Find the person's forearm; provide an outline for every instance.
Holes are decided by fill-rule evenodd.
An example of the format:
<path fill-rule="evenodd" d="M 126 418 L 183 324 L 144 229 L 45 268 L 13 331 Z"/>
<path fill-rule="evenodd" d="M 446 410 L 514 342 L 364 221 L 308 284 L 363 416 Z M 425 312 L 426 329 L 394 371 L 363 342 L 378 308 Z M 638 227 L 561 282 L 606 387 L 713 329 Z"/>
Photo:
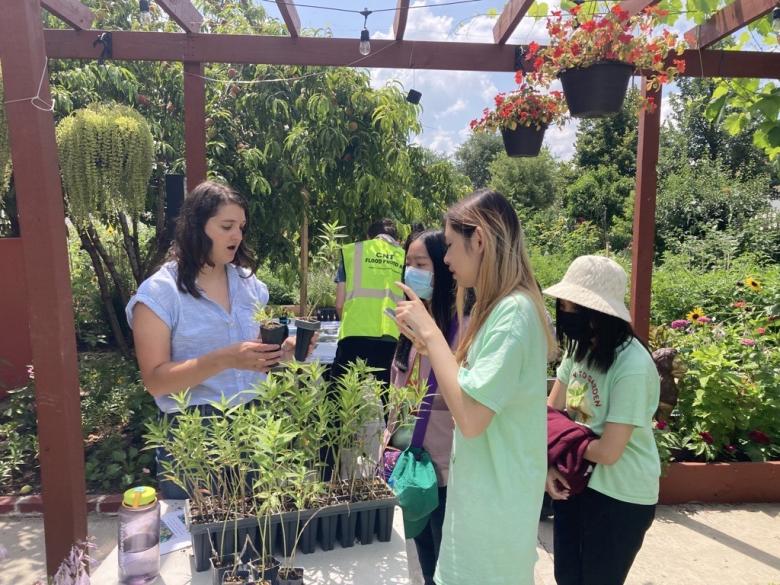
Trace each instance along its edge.
<path fill-rule="evenodd" d="M 547 401 L 548 406 L 557 410 L 564 410 L 566 403 L 566 391 L 561 389 L 560 385 L 556 380 L 556 383 L 554 384 Z"/>
<path fill-rule="evenodd" d="M 459 429 L 464 436 L 471 437 L 478 435 L 485 429 L 478 422 L 476 414 L 478 403 L 463 391 L 458 382 L 459 366 L 449 346 L 443 336 L 437 336 L 427 344 L 429 359 L 435 373 L 439 392 L 444 399 Z"/>
<path fill-rule="evenodd" d="M 595 439 L 589 443 L 585 451 L 584 456 L 585 459 L 594 463 L 606 465 L 611 465 L 617 462 L 621 453 L 617 453 L 616 449 L 612 448 L 601 439 Z"/>
<path fill-rule="evenodd" d="M 142 377 L 148 392 L 154 396 L 159 397 L 180 392 L 201 383 L 205 380 L 219 373 L 228 367 L 226 353 L 222 350 L 217 350 L 201 356 L 178 362 L 167 362 L 159 365 Z"/>

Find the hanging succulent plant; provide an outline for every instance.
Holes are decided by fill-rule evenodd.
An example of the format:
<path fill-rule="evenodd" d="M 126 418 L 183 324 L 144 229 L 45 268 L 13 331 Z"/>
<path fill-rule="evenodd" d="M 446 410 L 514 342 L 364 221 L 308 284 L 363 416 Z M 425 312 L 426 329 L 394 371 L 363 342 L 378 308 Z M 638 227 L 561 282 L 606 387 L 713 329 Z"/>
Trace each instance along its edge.
<path fill-rule="evenodd" d="M 4 105 L 5 101 L 2 74 L 0 71 L 0 197 L 6 192 L 10 178 L 11 172 L 11 159 L 7 120 Z"/>
<path fill-rule="evenodd" d="M 143 212 L 153 161 L 153 140 L 147 121 L 132 108 L 115 104 L 100 104 L 76 111 L 58 124 L 56 133 L 64 188 L 72 219 L 78 222 L 87 220 L 90 214 L 121 212 L 133 215 Z"/>

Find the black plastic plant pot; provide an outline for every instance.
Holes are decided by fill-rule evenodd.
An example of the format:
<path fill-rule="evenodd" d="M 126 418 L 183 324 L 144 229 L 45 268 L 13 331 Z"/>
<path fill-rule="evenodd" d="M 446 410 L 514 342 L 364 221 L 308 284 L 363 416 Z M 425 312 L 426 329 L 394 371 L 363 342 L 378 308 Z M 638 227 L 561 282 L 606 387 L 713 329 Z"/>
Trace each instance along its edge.
<path fill-rule="evenodd" d="M 585 68 L 574 68 L 561 71 L 559 76 L 571 116 L 583 118 L 593 118 L 604 117 L 616 114 L 621 110 L 627 91 L 629 81 L 634 71 L 633 65 L 618 61 L 602 61 Z"/>
<path fill-rule="evenodd" d="M 374 539 L 377 513 L 377 508 L 371 508 L 357 512 L 357 533 L 356 535 L 361 544 L 365 545 L 372 543 Z"/>
<path fill-rule="evenodd" d="M 257 570 L 256 574 L 261 575 L 262 579 L 274 584 L 277 583 L 278 574 L 281 564 L 275 557 L 266 557 L 265 566 L 261 568 L 261 564 L 258 560 L 254 563 Z"/>
<path fill-rule="evenodd" d="M 317 539 L 321 547 L 325 551 L 329 551 L 334 549 L 336 540 L 338 521 L 338 515 L 333 515 L 331 516 L 324 516 L 319 518 Z"/>
<path fill-rule="evenodd" d="M 395 508 L 395 504 L 394 501 L 391 505 L 381 508 L 377 511 L 376 532 L 375 532 L 378 542 L 390 542 L 393 530 L 393 523 Z"/>
<path fill-rule="evenodd" d="M 311 319 L 295 319 L 296 335 L 295 360 L 304 362 L 308 353 L 308 348 L 314 333 L 320 329 L 321 325 L 319 321 Z"/>
<path fill-rule="evenodd" d="M 542 126 L 541 128 L 522 126 L 517 126 L 514 130 L 502 127 L 501 132 L 506 152 L 511 157 L 534 157 L 539 155 L 547 126 Z"/>
<path fill-rule="evenodd" d="M 276 581 L 277 585 L 304 585 L 304 568 L 284 568 L 279 570 L 279 573 Z"/>
<path fill-rule="evenodd" d="M 343 512 L 337 516 L 338 520 L 338 537 L 342 548 L 349 548 L 354 546 L 356 537 L 357 515 L 356 513 Z"/>
<path fill-rule="evenodd" d="M 261 325 L 260 331 L 261 341 L 266 344 L 281 345 L 288 336 L 289 334 L 289 327 L 285 324 L 278 323 L 272 321 Z"/>
<path fill-rule="evenodd" d="M 254 571 L 252 565 L 240 559 L 236 564 L 236 555 L 232 554 L 216 558 L 212 557 L 210 560 L 211 582 L 212 585 L 223 585 L 227 574 L 249 582 L 254 580 Z"/>

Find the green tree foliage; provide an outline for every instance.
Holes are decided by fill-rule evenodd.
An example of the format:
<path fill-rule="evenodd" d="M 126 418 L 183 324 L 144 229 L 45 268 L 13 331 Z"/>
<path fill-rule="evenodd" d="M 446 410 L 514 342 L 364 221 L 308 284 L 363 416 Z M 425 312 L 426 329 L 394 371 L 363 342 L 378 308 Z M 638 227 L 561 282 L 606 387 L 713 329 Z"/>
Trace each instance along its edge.
<path fill-rule="evenodd" d="M 578 169 L 585 170 L 605 166 L 613 166 L 620 176 L 629 177 L 635 176 L 636 168 L 637 134 L 638 128 L 637 117 L 634 113 L 640 97 L 638 91 L 631 89 L 627 95 L 622 110 L 614 116 L 596 119 L 581 119 L 576 137 L 574 162 Z"/>
<path fill-rule="evenodd" d="M 490 177 L 490 187 L 505 195 L 522 216 L 526 216 L 528 212 L 547 208 L 555 201 L 558 188 L 557 180 L 558 170 L 558 165 L 547 149 L 543 149 L 538 157 L 520 158 L 511 158 L 503 152 L 497 155 L 489 167 Z"/>
<path fill-rule="evenodd" d="M 605 240 L 616 218 L 623 217 L 624 211 L 630 200 L 634 187 L 634 178 L 622 175 L 616 166 L 608 165 L 603 165 L 590 169 L 586 169 L 569 185 L 564 194 L 564 204 L 570 216 L 579 220 L 587 220 L 597 226 L 602 233 L 602 241 Z"/>
<path fill-rule="evenodd" d="M 711 79 L 681 78 L 677 83 L 680 91 L 669 94 L 668 101 L 671 115 L 662 132 L 661 158 L 659 164 L 659 175 L 662 176 L 677 170 L 691 161 L 719 159 L 732 175 L 752 176 L 771 172 L 771 167 L 765 153 L 753 144 L 753 136 L 755 129 L 755 123 L 735 135 L 729 134 L 718 121 L 710 118 L 707 113 L 713 107 L 718 107 L 718 99 L 713 99 L 713 95 L 719 85 Z"/>
<path fill-rule="evenodd" d="M 656 240 L 658 253 L 668 250 L 679 250 L 682 244 L 693 239 L 709 238 L 709 246 L 715 245 L 713 232 L 730 233 L 735 239 L 732 244 L 722 238 L 716 248 L 721 250 L 718 256 L 733 255 L 743 251 L 751 251 L 751 245 L 763 231 L 762 216 L 772 219 L 769 201 L 772 193 L 768 176 L 763 175 L 747 178 L 732 177 L 721 162 L 702 160 L 682 167 L 671 175 L 661 178 L 657 202 L 656 225 Z M 769 222 L 766 228 L 770 236 L 773 230 Z"/>
<path fill-rule="evenodd" d="M 490 134 L 479 132 L 473 132 L 455 151 L 455 158 L 457 169 L 471 180 L 474 189 L 486 187 L 490 180 L 489 166 L 504 149 L 501 137 L 497 134 Z"/>

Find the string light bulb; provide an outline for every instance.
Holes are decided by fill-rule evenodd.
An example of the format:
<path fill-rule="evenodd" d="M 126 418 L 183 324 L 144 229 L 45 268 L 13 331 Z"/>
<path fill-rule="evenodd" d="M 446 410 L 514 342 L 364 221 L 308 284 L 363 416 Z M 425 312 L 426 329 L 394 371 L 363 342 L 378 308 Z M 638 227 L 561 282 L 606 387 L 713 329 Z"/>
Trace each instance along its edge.
<path fill-rule="evenodd" d="M 149 24 L 152 19 L 150 9 L 150 0 L 139 0 L 139 21 L 143 24 Z"/>
<path fill-rule="evenodd" d="M 364 16 L 364 26 L 361 32 L 360 38 L 359 49 L 359 53 L 364 56 L 369 55 L 371 51 L 370 38 L 369 32 L 367 28 L 367 18 L 373 12 L 364 7 L 364 10 L 359 13 Z"/>
<path fill-rule="evenodd" d="M 772 12 L 772 29 L 776 32 L 780 32 L 780 6 L 776 6 Z"/>

